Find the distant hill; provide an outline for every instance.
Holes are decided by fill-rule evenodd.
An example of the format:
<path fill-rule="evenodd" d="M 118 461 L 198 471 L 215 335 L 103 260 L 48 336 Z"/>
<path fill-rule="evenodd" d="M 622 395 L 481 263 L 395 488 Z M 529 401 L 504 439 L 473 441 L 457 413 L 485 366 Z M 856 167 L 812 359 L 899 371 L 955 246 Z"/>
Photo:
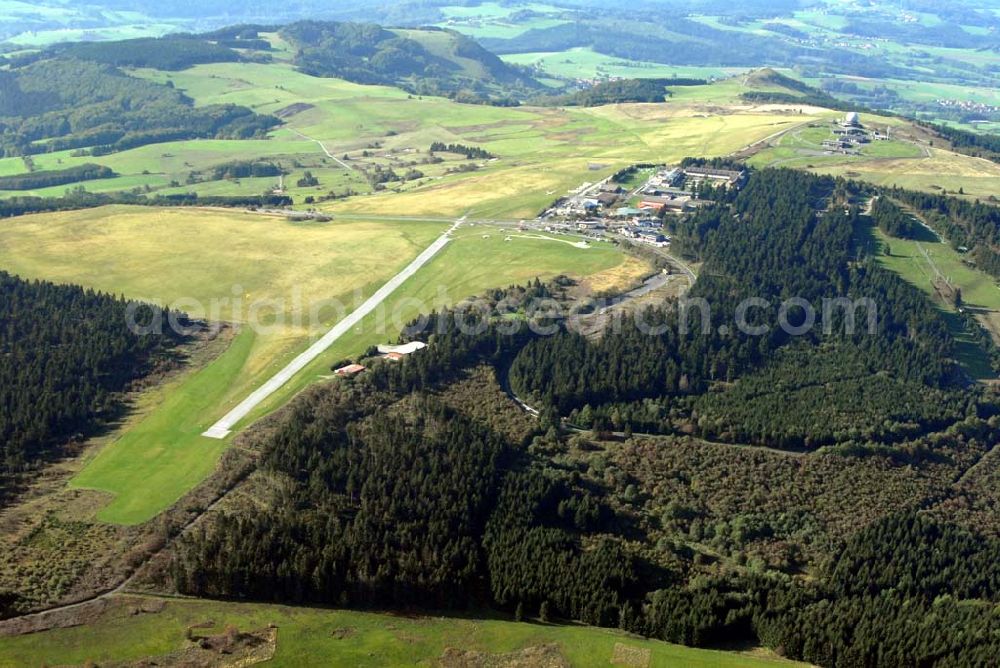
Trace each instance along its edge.
<path fill-rule="evenodd" d="M 52 58 L 47 52 L 40 59 L 0 72 L 0 156 L 25 155 L 71 149 L 85 149 L 93 156 L 159 142 L 197 138 L 219 138 L 244 139 L 264 136 L 269 129 L 280 123 L 277 118 L 256 114 L 249 109 L 233 105 L 210 105 L 195 107 L 193 101 L 172 87 L 129 76 L 110 64 L 80 60 L 60 55 Z M 113 52 L 114 43 L 103 43 L 103 47 Z"/>
<path fill-rule="evenodd" d="M 387 29 L 374 24 L 305 21 L 281 28 L 280 35 L 297 49 L 295 63 L 305 73 L 316 76 L 332 76 L 363 84 L 396 85 L 416 94 L 443 95 L 461 100 L 510 104 L 542 87 L 530 77 L 513 68 L 469 38 L 453 31 L 435 28 L 405 29 Z"/>
<path fill-rule="evenodd" d="M 826 92 L 769 68 L 764 68 L 750 73 L 745 77 L 744 86 L 748 89 L 740 95 L 746 102 L 784 104 L 789 103 L 810 105 L 847 111 L 872 111 L 868 108 L 837 99 Z"/>
<path fill-rule="evenodd" d="M 749 88 L 769 92 L 781 92 L 793 95 L 805 96 L 812 95 L 822 95 L 823 92 L 787 75 L 781 73 L 771 68 L 762 68 L 751 72 L 745 76 L 744 85 Z"/>
<path fill-rule="evenodd" d="M 677 66 L 756 67 L 766 64 L 784 67 L 794 67 L 809 63 L 834 71 L 873 77 L 904 77 L 909 73 L 905 68 L 839 47 L 825 47 L 814 44 L 800 44 L 779 36 L 715 27 L 685 16 L 675 8 L 672 14 L 654 22 L 643 21 L 641 15 L 637 18 L 626 18 L 609 10 L 607 16 L 590 16 L 570 23 L 531 29 L 513 37 L 490 37 L 481 39 L 483 46 L 498 54 L 557 52 L 575 48 L 587 48 L 602 54 L 626 60 L 646 61 Z"/>
<path fill-rule="evenodd" d="M 644 78 L 642 79 L 621 79 L 602 82 L 585 89 L 564 95 L 552 96 L 536 100 L 537 103 L 552 106 L 596 106 L 621 103 L 649 103 L 662 102 L 670 95 L 667 86 L 689 86 L 707 84 L 706 80 L 683 78 Z"/>
<path fill-rule="evenodd" d="M 240 55 L 234 50 L 193 36 L 172 35 L 161 38 L 144 38 L 107 42 L 82 42 L 58 45 L 51 48 L 48 52 L 82 60 L 122 67 L 145 67 L 166 70 L 181 70 L 197 64 L 220 62 L 234 62 L 240 60 Z"/>

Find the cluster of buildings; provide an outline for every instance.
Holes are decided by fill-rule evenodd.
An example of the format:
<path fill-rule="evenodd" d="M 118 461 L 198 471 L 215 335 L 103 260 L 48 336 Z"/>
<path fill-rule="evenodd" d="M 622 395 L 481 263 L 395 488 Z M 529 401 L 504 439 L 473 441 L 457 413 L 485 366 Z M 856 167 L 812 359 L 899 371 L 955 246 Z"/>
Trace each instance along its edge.
<path fill-rule="evenodd" d="M 990 117 L 1000 114 L 1000 106 L 967 100 L 945 99 L 938 99 L 934 101 L 940 107 L 951 110 L 955 110 L 969 114 Z"/>
<path fill-rule="evenodd" d="M 690 211 L 706 203 L 696 195 L 703 184 L 722 185 L 729 187 L 742 187 L 747 175 L 745 171 L 699 167 L 668 167 L 656 171 L 640 187 L 630 190 L 609 178 L 597 184 L 586 184 L 571 195 L 559 201 L 541 216 L 546 219 L 585 220 L 596 217 L 606 221 L 610 219 L 628 219 L 650 215 L 657 216 L 664 212 L 679 213 Z"/>
<path fill-rule="evenodd" d="M 822 142 L 822 146 L 827 150 L 847 154 L 856 154 L 862 145 L 875 141 L 888 140 L 890 136 L 888 126 L 885 133 L 875 130 L 866 128 L 861 122 L 858 112 L 848 112 L 843 119 L 835 123 L 832 133 L 833 137 Z"/>
<path fill-rule="evenodd" d="M 743 186 L 747 178 L 746 170 L 738 170 L 691 166 L 657 168 L 639 187 L 627 188 L 612 177 L 596 184 L 585 184 L 541 215 L 546 230 L 553 232 L 581 232 L 598 238 L 607 230 L 654 245 L 668 245 L 671 239 L 662 232 L 662 220 L 664 215 L 690 212 L 710 202 L 700 196 L 706 185 L 739 188 Z"/>

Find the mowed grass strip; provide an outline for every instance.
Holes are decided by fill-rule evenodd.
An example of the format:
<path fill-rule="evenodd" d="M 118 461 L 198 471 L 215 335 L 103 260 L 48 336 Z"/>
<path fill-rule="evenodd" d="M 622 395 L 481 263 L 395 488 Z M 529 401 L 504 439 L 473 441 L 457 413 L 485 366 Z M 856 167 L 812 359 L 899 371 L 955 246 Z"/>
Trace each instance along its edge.
<path fill-rule="evenodd" d="M 261 630 L 273 623 L 277 628 L 276 652 L 268 666 L 393 666 L 436 665 L 447 648 L 494 653 L 506 653 L 554 643 L 560 653 L 572 666 L 608 666 L 615 655 L 639 657 L 650 667 L 681 666 L 688 668 L 754 668 L 804 666 L 761 651 L 729 652 L 691 648 L 633 636 L 615 630 L 573 625 L 518 623 L 501 618 L 407 616 L 265 604 L 166 599 L 161 610 L 154 614 L 128 615 L 126 607 L 112 606 L 87 625 L 0 639 L 0 668 L 49 665 L 81 665 L 91 661 L 99 665 L 165 655 L 190 645 L 185 639 L 186 629 L 199 624 L 198 635 L 221 634 L 229 624 L 244 632 Z M 152 599 L 128 597 L 133 603 Z"/>
<path fill-rule="evenodd" d="M 173 387 L 160 406 L 118 440 L 104 447 L 70 483 L 71 487 L 109 492 L 114 498 L 96 514 L 99 520 L 112 523 L 130 525 L 143 523 L 171 505 L 211 473 L 221 455 L 228 446 L 225 442 L 201 437 L 200 433 L 211 423 L 215 407 L 225 395 L 229 385 L 245 366 L 255 336 L 251 330 L 246 329 L 238 334 L 231 345 L 219 358 Z"/>
<path fill-rule="evenodd" d="M 310 325 L 312 305 L 333 298 L 351 310 L 358 296 L 369 294 L 400 270 L 448 226 L 441 222 L 355 220 L 342 223 L 291 223 L 281 218 L 217 210 L 110 207 L 92 210 L 9 219 L 0 230 L 0 266 L 28 278 L 45 278 L 161 303 L 202 318 L 231 321 L 243 327 L 233 343 L 218 359 L 176 384 L 159 406 L 99 453 L 72 482 L 74 486 L 108 491 L 115 497 L 97 516 L 111 523 L 134 524 L 153 518 L 210 473 L 227 444 L 199 436 L 203 430 L 327 328 L 337 309 L 318 310 L 318 320 Z M 297 308 L 304 312 L 300 321 L 293 320 Z"/>

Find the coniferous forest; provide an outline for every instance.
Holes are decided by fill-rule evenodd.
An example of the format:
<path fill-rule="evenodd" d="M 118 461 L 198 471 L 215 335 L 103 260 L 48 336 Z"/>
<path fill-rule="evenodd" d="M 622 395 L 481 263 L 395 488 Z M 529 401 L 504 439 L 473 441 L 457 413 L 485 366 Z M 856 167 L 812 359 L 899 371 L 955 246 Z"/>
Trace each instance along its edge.
<path fill-rule="evenodd" d="M 856 234 L 874 221 L 860 214 L 854 184 L 782 170 L 754 173 L 746 189 L 696 213 L 675 230 L 704 263 L 693 293 L 715 304 L 713 324 L 732 317 L 742 297 L 871 298 L 880 310 L 876 329 L 844 333 L 843 314 L 822 314 L 814 331 L 797 337 L 781 331 L 758 336 L 669 328 L 655 337 L 626 326 L 595 341 L 570 332 L 569 322 L 525 311 L 532 298 L 563 299 L 566 281 L 493 290 L 484 302 L 561 328 L 554 336 L 538 336 L 498 316 L 471 334 L 460 329 L 461 309 L 433 313 L 405 334 L 431 344 L 402 362 L 376 362 L 361 376 L 313 388 L 256 438 L 268 511 L 231 509 L 182 538 L 170 571 L 179 592 L 196 595 L 335 604 L 354 607 L 416 606 L 437 609 L 497 608 L 516 615 L 581 621 L 695 646 L 760 642 L 786 656 L 826 666 L 987 665 L 1000 653 L 1000 621 L 991 611 L 1000 601 L 1000 523 L 951 521 L 944 509 L 974 504 L 952 486 L 961 473 L 998 443 L 998 400 L 987 391 L 971 390 L 951 358 L 952 340 L 940 316 L 916 290 L 865 258 Z M 536 404 L 541 417 L 527 422 L 503 391 L 508 374 L 512 389 Z M 648 322 L 676 323 L 677 313 L 665 308 L 645 313 Z M 764 306 L 754 323 L 774 322 Z"/>
<path fill-rule="evenodd" d="M 3 458 L 0 464 L 0 499 L 8 491 L 15 475 L 32 470 L 42 461 L 59 453 L 59 447 L 75 437 L 87 435 L 120 413 L 122 394 L 132 382 L 170 363 L 170 353 L 183 338 L 166 326 L 166 314 L 156 307 L 139 304 L 76 287 L 20 279 L 0 271 L 0 406 L 0 441 Z M 163 329 L 146 334 L 130 331 L 129 319 L 141 326 L 163 321 Z"/>

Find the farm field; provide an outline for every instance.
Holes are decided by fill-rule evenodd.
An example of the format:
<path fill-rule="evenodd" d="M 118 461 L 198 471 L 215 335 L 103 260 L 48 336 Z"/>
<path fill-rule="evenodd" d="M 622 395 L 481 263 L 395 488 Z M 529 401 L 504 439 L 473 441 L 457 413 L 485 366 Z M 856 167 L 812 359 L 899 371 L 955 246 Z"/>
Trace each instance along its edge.
<path fill-rule="evenodd" d="M 629 60 L 598 53 L 588 48 L 576 47 L 563 51 L 510 54 L 502 56 L 503 60 L 512 64 L 533 66 L 538 68 L 542 75 L 558 79 L 571 79 L 613 77 L 638 78 L 721 78 L 744 72 L 744 68 L 701 67 L 697 66 L 675 65 Z M 464 32 L 463 27 L 455 27 Z"/>
<path fill-rule="evenodd" d="M 551 645 L 552 656 L 562 656 L 571 666 L 608 666 L 614 657 L 628 656 L 644 660 L 641 665 L 704 668 L 791 666 L 804 665 L 752 650 L 738 653 L 689 648 L 628 635 L 618 631 L 575 625 L 516 623 L 502 618 L 446 617 L 384 614 L 288 606 L 120 596 L 96 620 L 82 626 L 0 639 L 0 667 L 81 664 L 91 661 L 97 664 L 164 656 L 194 644 L 184 639 L 186 631 L 197 624 L 194 634 L 199 637 L 222 633 L 228 625 L 244 632 L 263 630 L 272 624 L 277 627 L 270 666 L 337 665 L 368 666 L 435 665 L 448 648 L 490 653 L 505 653 Z M 128 610 L 144 606 L 159 611 L 142 614 L 129 614 Z"/>
<path fill-rule="evenodd" d="M 740 75 L 703 86 L 674 87 L 669 101 L 657 104 L 622 104 L 591 108 L 496 107 L 459 104 L 443 98 L 412 96 L 396 88 L 358 85 L 335 79 L 315 78 L 295 71 L 287 62 L 266 64 L 230 63 L 197 66 L 177 73 L 137 69 L 133 74 L 176 85 L 200 104 L 232 103 L 248 106 L 261 113 L 283 112 L 286 124 L 265 140 L 205 140 L 169 142 L 100 157 L 73 156 L 67 151 L 35 156 L 36 169 L 60 169 L 91 162 L 111 167 L 120 177 L 85 183 L 87 190 L 104 191 L 140 189 L 167 195 L 195 191 L 207 195 L 255 195 L 275 188 L 276 177 L 187 183 L 190 174 L 238 160 L 261 159 L 277 162 L 288 172 L 283 185 L 296 204 L 314 206 L 336 212 L 381 215 L 425 215 L 515 219 L 532 216 L 558 196 L 584 182 L 598 180 L 635 161 L 672 162 L 689 155 L 708 156 L 725 155 L 778 132 L 839 115 L 819 108 L 745 104 L 738 96 L 747 89 L 766 90 L 768 83 Z M 893 173 L 908 177 L 914 188 L 952 187 L 912 175 L 949 173 L 939 162 L 956 162 L 962 167 L 953 180 L 982 176 L 971 192 L 984 194 L 1000 185 L 1000 168 L 983 169 L 971 159 L 940 151 L 930 166 L 910 162 L 923 149 L 895 140 L 867 148 L 868 155 L 844 161 L 842 156 L 819 156 L 823 165 L 840 174 L 855 170 L 859 177 L 882 183 Z M 792 137 L 755 158 L 756 163 L 804 167 L 816 162 L 808 147 Z M 386 191 L 376 194 L 362 172 L 345 169 L 326 156 L 318 143 L 356 169 L 393 168 L 400 174 L 411 168 L 421 173 L 410 181 L 389 183 Z M 497 157 L 483 162 L 445 155 L 445 162 L 432 162 L 428 149 L 436 141 L 482 147 Z M 0 174 L 18 174 L 28 170 L 21 158 L 0 159 Z M 300 187 L 295 184 L 307 168 L 319 179 L 319 186 Z M 60 195 L 71 186 L 59 186 L 35 191 L 1 194 Z M 341 198 L 324 203 L 324 195 L 332 192 Z M 697 72 L 670 72 L 689 77 Z"/>
<path fill-rule="evenodd" d="M 437 25 L 461 32 L 475 38 L 508 38 L 515 37 L 529 30 L 549 28 L 566 23 L 567 19 L 561 18 L 566 10 L 541 3 L 526 3 L 522 5 L 506 7 L 494 2 L 485 2 L 476 6 L 457 6 L 443 7 L 439 10 L 445 19 Z"/>
<path fill-rule="evenodd" d="M 18 0 L 0 0 L 0 24 L 4 27 L 0 34 L 0 40 L 13 45 L 28 47 L 40 47 L 59 42 L 106 39 L 123 39 L 146 36 L 158 36 L 178 29 L 184 24 L 184 20 L 168 20 L 155 18 L 136 11 L 120 11 L 102 8 L 92 5 L 77 7 L 60 3 L 35 3 Z"/>
<path fill-rule="evenodd" d="M 15 218 L 0 230 L 0 264 L 27 278 L 43 277 L 175 306 L 195 317 L 246 324 L 259 321 L 264 327 L 244 327 L 228 350 L 201 371 L 186 378 L 159 407 L 94 458 L 73 481 L 74 486 L 110 492 L 115 498 L 99 512 L 99 519 L 119 524 L 141 524 L 171 504 L 212 470 L 226 443 L 202 437 L 201 432 L 328 328 L 338 316 L 331 305 L 319 310 L 315 325 L 310 326 L 310 307 L 336 298 L 348 311 L 403 267 L 447 227 L 447 222 L 353 220 L 329 223 L 289 223 L 284 218 L 225 211 L 113 207 L 105 209 Z M 278 407 L 306 385 L 329 376 L 331 363 L 395 337 L 401 327 L 420 313 L 494 287 L 562 273 L 583 277 L 614 269 L 625 261 L 621 251 L 606 243 L 585 250 L 553 240 L 515 238 L 504 242 L 505 232 L 475 226 L 460 231 L 455 241 L 389 299 L 382 314 L 376 311 L 267 402 L 248 421 Z M 305 312 L 300 322 L 294 321 L 297 307 Z"/>
<path fill-rule="evenodd" d="M 36 48 L 64 42 L 118 40 L 146 37 L 159 37 L 176 31 L 180 28 L 179 24 L 158 22 L 150 18 L 143 22 L 126 25 L 111 26 L 98 28 L 65 28 L 24 32 L 8 40 L 11 44 L 15 44 L 27 48 Z"/>
<path fill-rule="evenodd" d="M 228 103 L 246 105 L 264 114 L 303 104 L 269 140 L 215 140 L 170 142 L 95 158 L 60 152 L 35 157 L 37 169 L 60 169 L 91 162 L 111 167 L 121 177 L 85 184 L 88 189 L 105 191 L 150 186 L 154 192 L 170 193 L 196 191 L 208 194 L 254 194 L 273 187 L 275 179 L 184 184 L 189 173 L 236 160 L 270 159 L 287 167 L 297 161 L 320 178 L 321 188 L 295 188 L 295 177 L 286 177 L 286 187 L 297 203 L 331 189 L 364 192 L 370 190 L 361 175 L 350 175 L 325 157 L 317 143 L 302 136 L 319 140 L 336 156 L 345 155 L 356 165 L 419 163 L 433 141 L 482 146 L 499 159 L 472 166 L 477 173 L 458 173 L 454 160 L 435 165 L 415 165 L 426 176 L 397 188 L 408 191 L 403 198 L 388 192 L 369 199 L 355 197 L 330 207 L 335 210 L 403 215 L 411 213 L 453 216 L 475 207 L 486 217 L 533 215 L 556 195 L 584 181 L 600 178 L 636 160 L 670 161 L 689 155 L 722 155 L 810 117 L 781 110 L 717 107 L 718 101 L 737 97 L 741 87 L 738 81 L 724 81 L 709 86 L 676 88 L 677 99 L 664 104 L 629 104 L 587 109 L 507 108 L 457 104 L 442 98 L 416 98 L 394 88 L 357 85 L 334 79 L 318 79 L 294 71 L 286 64 L 223 64 L 199 66 L 180 72 L 136 71 L 139 75 L 173 83 L 201 104 Z M 20 158 L 0 159 L 0 174 L 22 173 L 28 169 Z M 60 185 L 33 194 L 60 195 L 69 187 Z"/>

